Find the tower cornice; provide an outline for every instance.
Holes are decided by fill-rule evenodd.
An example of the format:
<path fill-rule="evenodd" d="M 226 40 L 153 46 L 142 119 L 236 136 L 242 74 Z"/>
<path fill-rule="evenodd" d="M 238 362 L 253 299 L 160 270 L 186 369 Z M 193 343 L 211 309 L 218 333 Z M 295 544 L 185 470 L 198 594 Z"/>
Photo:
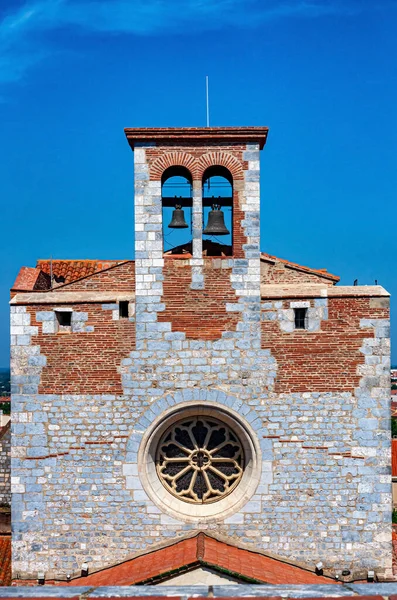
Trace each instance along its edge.
<path fill-rule="evenodd" d="M 179 142 L 183 144 L 195 143 L 199 142 L 203 144 L 216 142 L 220 144 L 225 143 L 257 143 L 262 150 L 267 140 L 268 127 L 258 126 L 253 127 L 198 127 L 162 128 L 125 128 L 124 130 L 129 144 L 133 151 L 137 142 L 148 142 L 153 141 L 167 143 L 172 143 Z"/>

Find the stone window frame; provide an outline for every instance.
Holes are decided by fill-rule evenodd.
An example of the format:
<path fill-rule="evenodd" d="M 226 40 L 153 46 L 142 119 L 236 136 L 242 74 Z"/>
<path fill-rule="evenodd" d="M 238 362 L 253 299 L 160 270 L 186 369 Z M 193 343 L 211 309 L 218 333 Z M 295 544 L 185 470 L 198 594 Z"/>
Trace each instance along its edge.
<path fill-rule="evenodd" d="M 260 444 L 255 433 L 248 422 L 240 415 L 234 411 L 214 403 L 207 402 L 203 403 L 189 402 L 180 404 L 169 409 L 156 418 L 144 435 L 138 451 L 139 478 L 146 493 L 155 505 L 163 512 L 178 520 L 193 523 L 203 523 L 223 520 L 239 511 L 254 495 L 259 484 L 262 471 L 262 462 Z M 229 494 L 217 502 L 205 504 L 191 504 L 177 498 L 166 489 L 159 478 L 157 472 L 155 458 L 159 442 L 165 432 L 174 423 L 189 416 L 203 415 L 214 418 L 223 422 L 236 432 L 243 446 L 245 459 L 244 473 L 238 486 Z"/>
<path fill-rule="evenodd" d="M 321 331 L 321 322 L 328 320 L 328 305 L 327 298 L 317 297 L 312 300 L 272 300 L 262 304 L 262 320 L 267 321 L 278 321 L 281 332 L 286 333 L 302 332 L 311 333 Z M 295 308 L 307 308 L 305 324 L 305 329 L 296 329 L 295 324 Z"/>
<path fill-rule="evenodd" d="M 189 417 L 172 424 L 165 432 L 157 448 L 156 465 L 158 476 L 166 489 L 176 497 L 194 504 L 200 504 L 216 502 L 232 492 L 239 484 L 244 472 L 244 454 L 242 445 L 234 429 L 218 419 L 200 415 L 196 417 Z M 199 441 L 202 432 L 205 436 Z"/>
<path fill-rule="evenodd" d="M 306 330 L 308 327 L 308 321 L 309 317 L 308 312 L 309 307 L 303 306 L 305 307 L 301 306 L 299 307 L 295 307 L 293 308 L 294 312 L 294 325 L 296 330 Z M 296 322 L 301 320 L 298 316 L 298 311 L 304 311 L 303 314 L 304 315 L 302 320 L 303 322 L 303 326 L 298 326 Z"/>
<path fill-rule="evenodd" d="M 73 308 L 67 307 L 58 307 L 54 309 L 55 323 L 55 333 L 72 333 L 73 329 L 72 327 L 73 323 Z M 59 314 L 63 314 L 65 313 L 70 314 L 70 325 L 62 325 L 58 317 Z"/>

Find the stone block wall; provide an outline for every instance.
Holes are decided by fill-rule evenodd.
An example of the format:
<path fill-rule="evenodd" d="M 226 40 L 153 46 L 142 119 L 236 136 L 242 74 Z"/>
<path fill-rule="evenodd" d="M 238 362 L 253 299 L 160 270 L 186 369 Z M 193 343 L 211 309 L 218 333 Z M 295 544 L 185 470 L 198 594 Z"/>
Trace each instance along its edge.
<path fill-rule="evenodd" d="M 388 370 L 389 366 L 388 310 L 385 300 L 362 298 L 338 299 L 327 295 L 292 298 L 262 298 L 260 283 L 259 225 L 259 144 L 250 144 L 213 148 L 158 146 L 150 142 L 135 145 L 135 202 L 136 244 L 134 317 L 123 323 L 115 321 L 116 305 L 75 305 L 72 310 L 80 316 L 81 329 L 66 334 L 46 330 L 54 307 L 26 304 L 17 295 L 11 309 L 13 325 L 19 330 L 12 332 L 13 438 L 13 577 L 32 579 L 43 570 L 49 579 L 80 571 L 83 561 L 93 569 L 119 562 L 135 553 L 195 530 L 213 530 L 234 542 L 313 566 L 319 559 L 335 574 L 346 568 L 361 575 L 364 569 L 376 569 L 380 576 L 391 573 L 391 498 Z M 257 478 L 241 500 L 216 516 L 200 515 L 200 509 L 181 515 L 171 506 L 168 510 L 149 486 L 143 449 L 154 426 L 163 422 L 177 410 L 194 410 L 229 416 L 250 432 L 254 441 Z M 201 257 L 201 176 L 207 165 L 219 163 L 230 169 L 234 179 L 234 256 L 223 260 Z M 161 236 L 161 173 L 171 164 L 184 164 L 193 175 L 193 256 L 185 260 L 164 259 Z M 301 333 L 291 329 L 291 302 L 309 303 L 311 327 Z M 101 357 L 109 357 L 105 376 L 101 377 Z M 100 274 L 96 274 L 96 289 L 100 290 Z"/>
<path fill-rule="evenodd" d="M 11 434 L 10 423 L 0 428 L 0 506 L 5 508 L 10 507 L 11 503 Z"/>

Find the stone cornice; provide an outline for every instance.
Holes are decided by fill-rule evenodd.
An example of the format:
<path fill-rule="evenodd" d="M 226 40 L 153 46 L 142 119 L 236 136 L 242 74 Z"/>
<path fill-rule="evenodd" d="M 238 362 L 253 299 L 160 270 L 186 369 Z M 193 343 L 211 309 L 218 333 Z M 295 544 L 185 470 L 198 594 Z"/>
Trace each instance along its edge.
<path fill-rule="evenodd" d="M 130 146 L 134 151 L 135 145 L 140 142 L 153 142 L 173 143 L 178 142 L 182 145 L 199 142 L 202 144 L 214 142 L 221 144 L 226 143 L 258 143 L 261 150 L 265 146 L 269 129 L 266 127 L 199 127 L 195 128 L 191 127 L 181 128 L 125 128 L 124 131 Z"/>

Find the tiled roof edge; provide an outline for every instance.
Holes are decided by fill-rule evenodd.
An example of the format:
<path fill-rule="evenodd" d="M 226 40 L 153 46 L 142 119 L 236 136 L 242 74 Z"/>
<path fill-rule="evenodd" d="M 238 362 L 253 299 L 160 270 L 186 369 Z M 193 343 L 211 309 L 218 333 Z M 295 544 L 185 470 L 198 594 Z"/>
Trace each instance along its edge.
<path fill-rule="evenodd" d="M 340 281 L 340 277 L 336 275 L 330 273 L 325 270 L 319 269 L 315 269 L 298 264 L 291 261 L 267 254 L 262 252 L 260 256 L 261 260 L 265 262 L 269 262 L 274 263 L 279 262 L 284 264 L 288 268 L 302 272 L 315 275 L 335 282 L 336 283 Z"/>
<path fill-rule="evenodd" d="M 57 285 L 57 286 L 45 291 L 45 293 L 51 292 L 55 292 L 59 290 L 83 280 L 87 279 L 100 273 L 102 273 L 121 266 L 134 261 L 135 260 L 128 259 L 123 261 L 105 268 L 106 269 L 99 269 L 99 270 L 69 282 Z M 88 260 L 86 262 L 102 262 L 102 261 Z M 70 260 L 64 259 L 64 262 L 71 262 Z M 62 262 L 62 259 L 58 259 L 59 262 Z M 78 260 L 76 258 L 76 263 Z"/>

